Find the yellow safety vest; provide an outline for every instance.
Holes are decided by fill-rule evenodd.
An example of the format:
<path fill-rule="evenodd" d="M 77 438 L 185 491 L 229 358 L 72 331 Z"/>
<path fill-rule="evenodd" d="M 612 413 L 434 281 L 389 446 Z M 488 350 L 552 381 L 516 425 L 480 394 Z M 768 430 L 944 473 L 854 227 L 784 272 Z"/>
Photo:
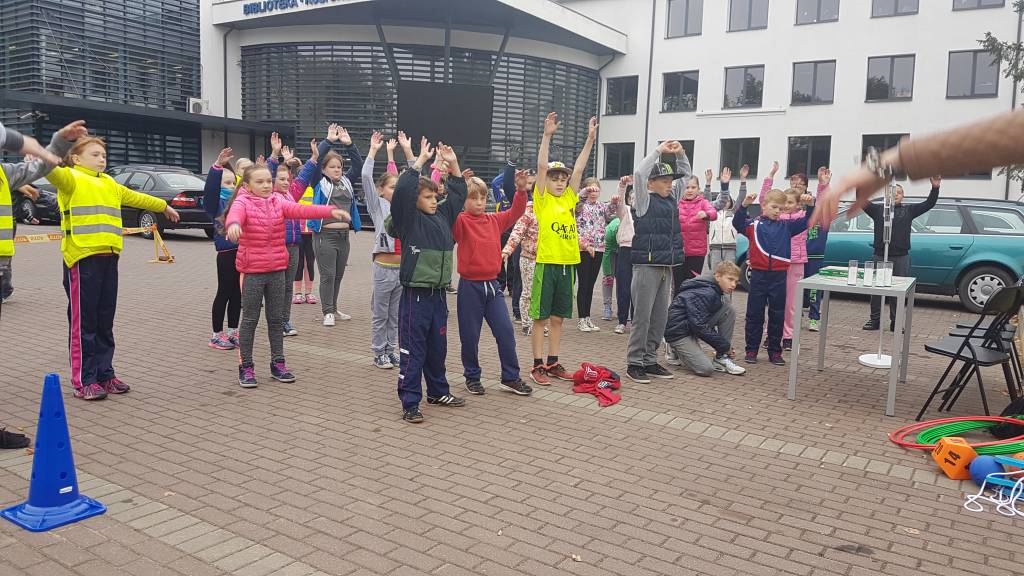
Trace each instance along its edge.
<path fill-rule="evenodd" d="M 302 197 L 301 197 L 298 204 L 307 205 L 312 205 L 314 197 L 314 191 L 312 187 L 307 186 Z M 301 231 L 304 233 L 309 232 L 308 225 L 307 226 L 308 220 L 302 220 L 302 226 Z"/>
<path fill-rule="evenodd" d="M 0 257 L 6 257 L 13 256 L 15 252 L 14 243 L 14 226 L 12 196 L 8 181 L 2 169 L 0 169 Z"/>
<path fill-rule="evenodd" d="M 123 246 L 121 211 L 121 201 L 116 192 L 118 188 L 109 175 L 90 171 L 75 167 L 70 172 L 75 180 L 75 188 L 69 199 L 70 204 L 66 206 L 61 201 L 62 227 L 66 242 L 69 237 L 77 246 L 88 248 L 112 248 L 120 252 Z"/>

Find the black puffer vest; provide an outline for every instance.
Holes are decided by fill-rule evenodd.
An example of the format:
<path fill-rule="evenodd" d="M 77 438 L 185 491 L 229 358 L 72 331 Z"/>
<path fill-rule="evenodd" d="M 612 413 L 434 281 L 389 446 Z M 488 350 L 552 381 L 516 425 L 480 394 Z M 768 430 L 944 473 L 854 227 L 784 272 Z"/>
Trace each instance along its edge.
<path fill-rule="evenodd" d="M 683 246 L 677 202 L 673 196 L 663 197 L 650 192 L 650 200 L 647 212 L 641 217 L 634 213 L 635 234 L 632 242 L 631 257 L 633 265 L 650 265 L 673 266 L 682 264 L 684 260 Z"/>

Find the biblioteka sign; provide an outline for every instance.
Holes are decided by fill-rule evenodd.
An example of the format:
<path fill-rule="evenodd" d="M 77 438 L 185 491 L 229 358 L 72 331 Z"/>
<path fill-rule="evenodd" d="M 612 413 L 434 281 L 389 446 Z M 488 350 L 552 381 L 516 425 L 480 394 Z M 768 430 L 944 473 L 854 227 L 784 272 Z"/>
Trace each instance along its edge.
<path fill-rule="evenodd" d="M 243 5 L 243 12 L 245 16 L 277 12 L 281 12 L 298 8 L 304 6 L 312 6 L 330 3 L 339 1 L 337 0 L 262 0 L 255 2 L 248 2 Z"/>

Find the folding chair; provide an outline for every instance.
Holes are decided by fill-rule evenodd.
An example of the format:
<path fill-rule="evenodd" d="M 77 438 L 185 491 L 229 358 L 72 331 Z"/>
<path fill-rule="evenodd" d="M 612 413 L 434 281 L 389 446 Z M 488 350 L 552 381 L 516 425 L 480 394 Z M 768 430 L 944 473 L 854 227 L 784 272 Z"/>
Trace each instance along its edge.
<path fill-rule="evenodd" d="M 1000 289 L 989 298 L 975 324 L 969 328 L 965 336 L 947 336 L 934 343 L 925 345 L 925 351 L 952 359 L 915 419 L 920 420 L 932 401 L 939 392 L 944 392 L 939 411 L 950 411 L 973 376 L 977 380 L 985 413 L 989 413 L 981 371 L 982 367 L 1002 365 L 1011 395 L 1016 395 L 1016 379 L 1013 372 L 1011 352 L 1006 348 L 1003 333 L 1011 318 L 1017 311 L 1024 297 L 1024 288 L 1015 286 Z M 962 365 L 946 388 L 942 386 L 959 361 Z M 983 323 L 988 327 L 982 328 Z"/>

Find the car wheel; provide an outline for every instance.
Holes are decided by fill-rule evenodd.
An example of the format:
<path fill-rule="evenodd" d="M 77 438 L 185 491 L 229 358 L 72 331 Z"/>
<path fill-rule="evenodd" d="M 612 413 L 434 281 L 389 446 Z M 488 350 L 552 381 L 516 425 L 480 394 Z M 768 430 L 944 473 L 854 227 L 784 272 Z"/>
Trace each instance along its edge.
<path fill-rule="evenodd" d="M 143 228 L 147 228 L 156 225 L 161 234 L 163 231 L 159 226 L 158 219 L 154 213 L 148 211 L 144 211 L 139 213 L 138 222 L 138 227 Z M 140 235 L 147 239 L 152 239 L 154 235 L 150 232 L 145 232 Z"/>
<path fill-rule="evenodd" d="M 999 289 L 1013 284 L 1013 279 L 1005 270 L 992 266 L 980 266 L 968 270 L 961 279 L 958 288 L 959 298 L 964 307 L 973 313 L 980 313 L 989 297 Z"/>
<path fill-rule="evenodd" d="M 211 228 L 204 228 L 204 232 L 209 239 L 214 239 L 216 234 L 214 228 L 210 227 Z"/>
<path fill-rule="evenodd" d="M 740 264 L 740 284 L 744 290 L 749 292 L 750 288 L 750 282 L 751 270 L 746 259 Z"/>
<path fill-rule="evenodd" d="M 21 216 L 19 220 L 25 223 L 31 223 L 37 216 L 37 210 L 35 205 L 32 200 L 28 198 L 24 198 L 15 212 Z"/>

